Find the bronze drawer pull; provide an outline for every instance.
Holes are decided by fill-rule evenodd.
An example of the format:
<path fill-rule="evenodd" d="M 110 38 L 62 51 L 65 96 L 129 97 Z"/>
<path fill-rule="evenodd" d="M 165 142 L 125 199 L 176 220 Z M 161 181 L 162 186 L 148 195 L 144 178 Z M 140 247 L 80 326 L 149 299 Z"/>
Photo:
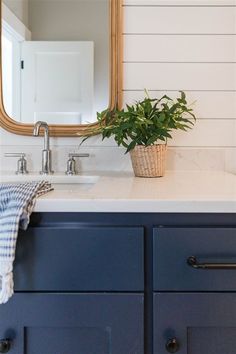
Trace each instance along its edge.
<path fill-rule="evenodd" d="M 226 269 L 224 270 L 231 269 L 236 269 L 236 263 L 200 263 L 198 262 L 196 257 L 194 256 L 190 256 L 187 260 L 187 264 L 195 269 Z"/>

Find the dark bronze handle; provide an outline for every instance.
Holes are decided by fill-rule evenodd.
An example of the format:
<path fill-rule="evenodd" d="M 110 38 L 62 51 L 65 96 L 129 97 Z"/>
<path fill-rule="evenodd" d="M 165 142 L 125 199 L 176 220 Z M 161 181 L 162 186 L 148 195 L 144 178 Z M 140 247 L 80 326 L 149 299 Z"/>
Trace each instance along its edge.
<path fill-rule="evenodd" d="M 187 260 L 187 264 L 192 267 L 196 269 L 225 269 L 223 270 L 232 269 L 236 269 L 236 263 L 200 263 L 198 262 L 196 257 L 194 256 L 190 256 Z"/>
<path fill-rule="evenodd" d="M 10 351 L 11 347 L 11 343 L 10 339 L 4 339 L 0 340 L 0 353 L 8 353 Z"/>
<path fill-rule="evenodd" d="M 175 353 L 179 350 L 180 346 L 178 340 L 176 338 L 172 338 L 168 340 L 166 344 L 166 350 L 170 353 Z"/>

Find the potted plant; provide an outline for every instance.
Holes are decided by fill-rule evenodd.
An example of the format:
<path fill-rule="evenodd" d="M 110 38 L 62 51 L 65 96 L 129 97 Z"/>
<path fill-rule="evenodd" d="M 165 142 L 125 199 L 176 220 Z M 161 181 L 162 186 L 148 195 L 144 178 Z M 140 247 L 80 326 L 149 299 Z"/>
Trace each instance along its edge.
<path fill-rule="evenodd" d="M 117 108 L 111 111 L 107 110 L 97 114 L 98 126 L 89 131 L 84 141 L 90 136 L 98 133 L 102 134 L 102 139 L 113 137 L 119 146 L 125 146 L 126 152 L 130 152 L 133 167 L 135 176 L 144 177 L 160 177 L 164 175 L 165 169 L 165 161 L 167 145 L 167 140 L 172 138 L 171 132 L 178 129 L 186 131 L 192 127 L 196 119 L 192 109 L 187 103 L 185 93 L 180 90 L 180 97 L 174 100 L 166 95 L 160 98 L 151 99 L 146 91 L 147 97 L 140 101 L 138 101 L 133 105 L 126 105 L 126 108 L 122 109 Z"/>

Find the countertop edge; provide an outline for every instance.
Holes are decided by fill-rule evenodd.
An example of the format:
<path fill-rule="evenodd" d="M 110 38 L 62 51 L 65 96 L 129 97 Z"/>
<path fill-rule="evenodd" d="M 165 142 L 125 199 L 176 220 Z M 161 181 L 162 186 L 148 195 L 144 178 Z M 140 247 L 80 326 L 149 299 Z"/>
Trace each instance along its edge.
<path fill-rule="evenodd" d="M 59 200 L 41 200 L 39 199 L 35 205 L 34 212 L 81 212 L 104 213 L 112 212 L 115 213 L 187 213 L 236 213 L 236 201 L 175 201 L 131 200 L 88 200 L 80 199 L 79 201 Z"/>

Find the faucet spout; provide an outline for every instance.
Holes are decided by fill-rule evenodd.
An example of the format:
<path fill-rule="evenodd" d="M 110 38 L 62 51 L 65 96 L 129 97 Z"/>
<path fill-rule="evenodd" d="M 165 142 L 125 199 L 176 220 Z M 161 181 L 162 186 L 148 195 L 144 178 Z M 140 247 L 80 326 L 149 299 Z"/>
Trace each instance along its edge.
<path fill-rule="evenodd" d="M 39 136 L 40 129 L 43 128 L 44 130 L 44 150 L 49 150 L 49 128 L 47 123 L 42 121 L 37 121 L 35 124 L 33 131 L 33 135 L 35 136 Z"/>
<path fill-rule="evenodd" d="M 44 174 L 52 174 L 53 172 L 51 169 L 51 154 L 49 138 L 49 128 L 47 123 L 42 121 L 38 121 L 37 123 L 36 121 L 33 131 L 33 136 L 39 136 L 40 130 L 42 127 L 44 130 L 44 148 L 42 152 L 42 171 L 39 173 Z"/>

